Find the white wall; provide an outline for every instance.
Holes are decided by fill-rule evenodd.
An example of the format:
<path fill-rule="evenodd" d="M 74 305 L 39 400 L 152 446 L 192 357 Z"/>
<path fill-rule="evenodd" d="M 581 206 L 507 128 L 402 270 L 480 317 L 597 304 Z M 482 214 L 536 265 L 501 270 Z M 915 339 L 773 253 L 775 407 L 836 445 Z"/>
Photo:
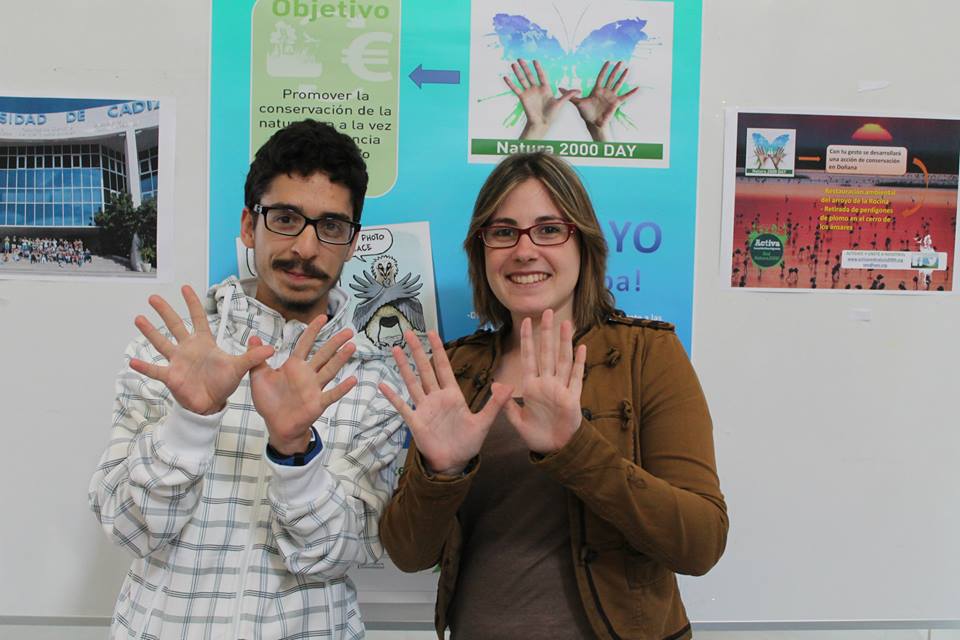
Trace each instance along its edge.
<path fill-rule="evenodd" d="M 960 431 L 956 427 L 957 367 L 960 351 L 956 330 L 960 307 L 956 296 L 924 297 L 766 293 L 728 289 L 720 277 L 720 252 L 724 108 L 733 106 L 960 114 L 960 86 L 956 81 L 953 26 L 960 18 L 960 5 L 932 0 L 910 2 L 810 0 L 799 2 L 705 0 L 701 104 L 701 144 L 693 344 L 693 356 L 714 416 L 721 482 L 728 499 L 731 525 L 728 549 L 720 563 L 707 577 L 685 582 L 685 599 L 698 620 L 811 620 L 960 619 Z M 887 80 L 889 89 L 858 92 L 860 80 Z M 854 320 L 853 310 L 867 310 L 870 322 Z"/>
<path fill-rule="evenodd" d="M 757 607 L 790 621 L 796 612 L 829 610 L 830 620 L 862 619 L 874 586 L 884 584 L 899 603 L 925 593 L 955 595 L 951 618 L 960 618 L 956 539 L 960 537 L 958 435 L 953 409 L 959 341 L 954 338 L 957 300 L 735 293 L 724 289 L 719 276 L 722 110 L 728 104 L 960 112 L 952 46 L 960 9 L 952 3 L 918 0 L 907 5 L 889 0 L 778 2 L 770 0 L 705 0 L 700 205 L 697 240 L 694 357 L 715 416 L 721 476 L 733 523 L 728 553 L 714 573 L 684 585 L 697 620 L 752 620 Z M 205 285 L 209 4 L 193 0 L 64 0 L 8 6 L 0 26 L 5 53 L 3 93 L 101 97 L 174 96 L 177 104 L 175 219 L 177 262 L 173 283 L 69 284 L 0 281 L 0 378 L 3 446 L 0 503 L 6 507 L 0 543 L 0 638 L 102 638 L 104 628 L 2 624 L 25 621 L 11 616 L 107 617 L 128 559 L 107 544 L 86 508 L 86 486 L 107 437 L 114 379 L 136 314 L 146 311 L 150 292 L 178 299 L 177 284 Z M 697 637 L 793 640 L 958 640 L 958 632 L 917 625 L 916 630 L 700 632 Z M 904 381 L 904 373 L 937 362 L 938 375 L 921 385 Z M 891 79 L 889 91 L 859 94 L 858 79 Z M 743 353 L 769 352 L 763 359 L 777 374 L 759 376 Z M 864 324 L 850 319 L 851 308 L 868 309 L 873 320 Z M 754 416 L 771 411 L 783 418 L 773 427 Z M 377 632 L 372 638 L 431 637 Z"/>
<path fill-rule="evenodd" d="M 0 40 L 5 44 L 2 94 L 94 97 L 173 96 L 177 104 L 175 200 L 176 267 L 172 283 L 160 285 L 148 282 L 73 284 L 0 280 L 0 429 L 4 444 L 0 459 L 0 504 L 4 505 L 4 522 L 0 533 L 0 616 L 108 616 L 129 558 L 108 544 L 87 507 L 86 488 L 109 434 L 114 379 L 123 364 L 122 355 L 127 342 L 135 335 L 133 317 L 150 311 L 145 299 L 153 292 L 178 301 L 178 282 L 205 289 L 206 241 L 209 5 L 197 1 L 87 0 L 83 2 L 26 2 L 4 7 L 4 19 L 0 21 Z"/>

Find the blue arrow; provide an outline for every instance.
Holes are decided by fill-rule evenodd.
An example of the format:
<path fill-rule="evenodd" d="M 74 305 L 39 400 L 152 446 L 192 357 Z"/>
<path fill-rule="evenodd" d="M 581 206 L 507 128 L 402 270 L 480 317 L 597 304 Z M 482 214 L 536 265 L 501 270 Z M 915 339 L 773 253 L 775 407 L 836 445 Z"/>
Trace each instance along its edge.
<path fill-rule="evenodd" d="M 422 65 L 418 65 L 408 76 L 420 89 L 423 83 L 446 84 L 460 84 L 460 72 L 456 70 L 426 70 L 422 68 Z"/>

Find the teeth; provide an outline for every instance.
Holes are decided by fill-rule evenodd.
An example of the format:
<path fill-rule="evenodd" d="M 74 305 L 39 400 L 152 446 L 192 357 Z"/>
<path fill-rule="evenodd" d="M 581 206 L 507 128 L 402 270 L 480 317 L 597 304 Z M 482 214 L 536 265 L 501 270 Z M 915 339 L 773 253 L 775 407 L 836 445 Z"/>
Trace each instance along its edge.
<path fill-rule="evenodd" d="M 513 275 L 509 277 L 511 281 L 518 284 L 531 284 L 545 280 L 549 277 L 545 274 L 540 273 L 534 274 Z"/>

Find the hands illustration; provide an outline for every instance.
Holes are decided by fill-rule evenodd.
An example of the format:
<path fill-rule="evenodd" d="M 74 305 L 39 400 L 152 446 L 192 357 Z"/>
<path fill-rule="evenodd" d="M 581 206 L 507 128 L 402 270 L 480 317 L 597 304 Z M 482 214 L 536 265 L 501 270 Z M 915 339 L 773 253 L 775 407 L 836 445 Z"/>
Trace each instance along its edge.
<path fill-rule="evenodd" d="M 526 60 L 520 59 L 510 65 L 516 81 L 507 76 L 503 77 L 505 83 L 520 101 L 527 121 L 519 138 L 525 140 L 544 139 L 561 108 L 568 102 L 576 106 L 579 114 L 593 140 L 604 141 L 610 138 L 609 122 L 623 103 L 637 92 L 640 87 L 635 87 L 622 94 L 618 94 L 625 82 L 629 69 L 619 61 L 611 68 L 611 61 L 604 62 L 589 95 L 581 97 L 579 89 L 569 89 L 558 87 L 559 96 L 555 96 L 547 72 L 537 60 L 533 61 L 533 72 Z"/>
<path fill-rule="evenodd" d="M 635 87 L 622 94 L 617 95 L 624 83 L 628 70 L 625 66 L 621 69 L 622 63 L 618 61 L 607 75 L 610 62 L 606 61 L 601 68 L 591 93 L 585 97 L 575 97 L 570 100 L 577 108 L 593 140 L 600 141 L 605 141 L 609 139 L 609 123 L 619 107 L 630 97 L 638 91 L 639 87 Z"/>

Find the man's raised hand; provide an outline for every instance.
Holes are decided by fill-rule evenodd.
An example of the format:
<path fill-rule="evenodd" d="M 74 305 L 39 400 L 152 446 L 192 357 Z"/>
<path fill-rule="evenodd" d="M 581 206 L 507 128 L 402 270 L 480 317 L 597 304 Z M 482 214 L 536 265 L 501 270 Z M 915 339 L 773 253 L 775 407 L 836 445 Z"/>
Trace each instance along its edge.
<path fill-rule="evenodd" d="M 320 331 L 328 319 L 325 315 L 320 315 L 305 328 L 290 356 L 280 368 L 274 369 L 263 361 L 251 370 L 251 393 L 256 410 L 263 418 L 268 428 L 270 445 L 284 456 L 305 451 L 310 441 L 310 427 L 330 405 L 342 398 L 357 382 L 356 376 L 350 376 L 329 390 L 323 390 L 347 362 L 357 347 L 349 341 L 353 334 L 352 330 L 344 329 L 332 337 L 318 349 L 312 358 L 308 357 Z M 262 348 L 260 338 L 252 337 L 248 344 L 249 352 Z"/>
<path fill-rule="evenodd" d="M 149 303 L 160 316 L 174 341 L 166 337 L 143 315 L 136 316 L 135 325 L 168 363 L 165 367 L 133 358 L 128 363 L 134 371 L 163 383 L 182 407 L 197 414 L 208 415 L 221 411 L 229 397 L 237 388 L 246 373 L 273 355 L 273 347 L 260 345 L 239 355 L 228 354 L 217 345 L 198 296 L 190 286 L 185 285 L 181 289 L 193 327 L 192 333 L 173 308 L 159 295 L 150 296 Z"/>

